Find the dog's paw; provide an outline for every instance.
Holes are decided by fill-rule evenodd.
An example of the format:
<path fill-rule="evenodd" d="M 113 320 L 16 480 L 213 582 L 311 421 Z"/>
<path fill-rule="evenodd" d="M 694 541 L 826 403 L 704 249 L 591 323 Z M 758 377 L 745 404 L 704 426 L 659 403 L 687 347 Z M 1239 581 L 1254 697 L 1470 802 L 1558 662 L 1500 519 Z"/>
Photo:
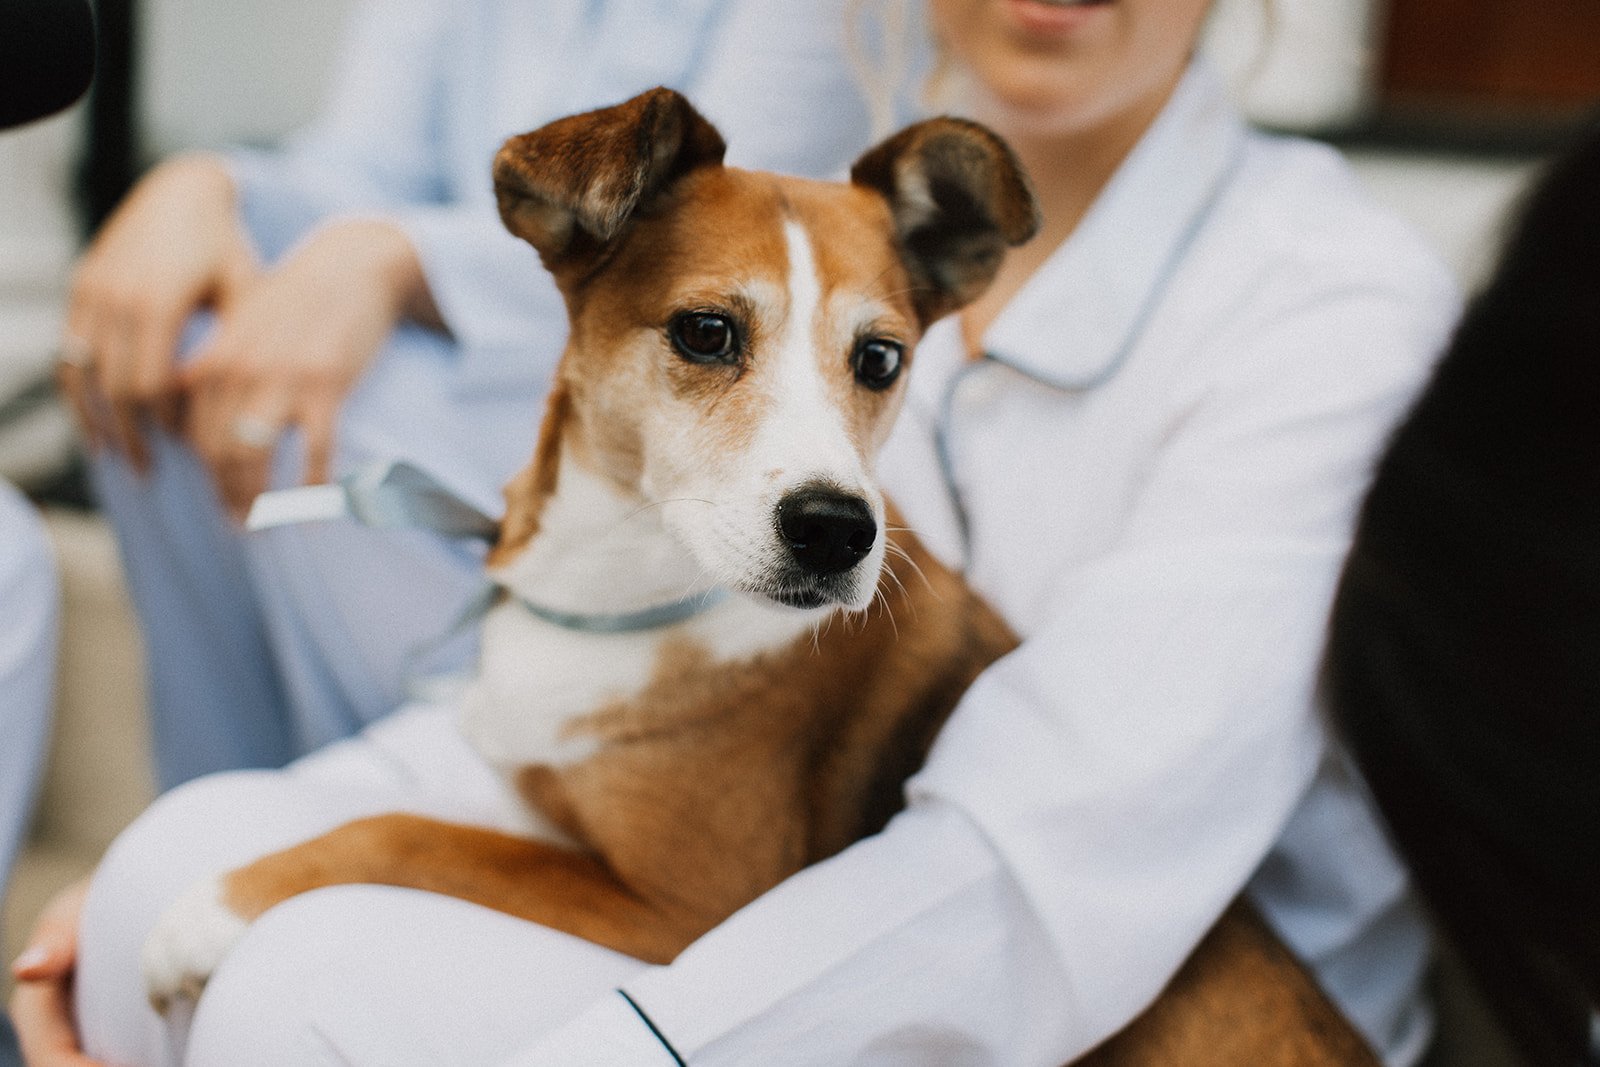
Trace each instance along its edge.
<path fill-rule="evenodd" d="M 157 1012 L 164 1014 L 176 998 L 197 1001 L 208 979 L 227 953 L 246 931 L 248 923 L 223 903 L 220 878 L 211 878 L 195 884 L 173 903 L 161 917 L 144 943 L 142 955 L 142 966 L 148 998 Z"/>

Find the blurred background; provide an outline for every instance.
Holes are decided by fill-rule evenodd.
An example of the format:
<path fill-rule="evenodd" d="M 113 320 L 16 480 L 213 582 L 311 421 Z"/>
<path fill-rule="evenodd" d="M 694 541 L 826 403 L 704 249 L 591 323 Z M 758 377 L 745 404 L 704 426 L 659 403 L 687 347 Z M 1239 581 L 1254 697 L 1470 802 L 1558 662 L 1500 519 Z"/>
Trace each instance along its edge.
<path fill-rule="evenodd" d="M 147 803 L 151 792 L 144 735 L 140 649 L 112 540 L 84 491 L 69 420 L 56 398 L 50 380 L 70 266 L 82 241 L 145 167 L 177 149 L 272 142 L 310 117 L 318 103 L 351 0 L 101 0 L 96 5 L 101 37 L 97 79 L 91 94 L 69 113 L 0 135 L 0 475 L 21 486 L 42 508 L 57 550 L 64 588 L 64 627 L 53 754 L 31 841 L 5 903 L 6 959 L 17 951 L 40 905 L 56 889 L 86 872 L 115 833 Z M 1470 290 L 1493 261 L 1503 220 L 1543 158 L 1600 102 L 1600 1 L 1573 0 L 1278 0 L 1267 15 L 1258 0 L 1218 0 L 1207 45 L 1253 120 L 1266 127 L 1321 137 L 1344 149 L 1376 196 L 1418 225 Z M 1453 969 L 1442 967 L 1443 1033 L 1437 1063 L 1492 1067 L 1513 1064 Z"/>

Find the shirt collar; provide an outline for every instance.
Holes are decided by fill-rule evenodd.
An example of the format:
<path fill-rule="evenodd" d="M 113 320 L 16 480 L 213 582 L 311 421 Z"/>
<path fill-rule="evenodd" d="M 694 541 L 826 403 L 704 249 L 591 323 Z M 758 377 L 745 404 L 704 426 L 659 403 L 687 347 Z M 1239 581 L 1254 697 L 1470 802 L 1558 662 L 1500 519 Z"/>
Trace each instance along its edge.
<path fill-rule="evenodd" d="M 985 351 L 996 360 L 1061 389 L 1090 389 L 1112 375 L 1136 342 L 1149 315 L 1237 165 L 1245 142 L 1245 128 L 1226 96 L 1220 79 L 1204 61 L 1193 62 L 1158 118 L 1128 156 L 1072 235 L 1034 274 L 989 328 L 984 338 Z"/>

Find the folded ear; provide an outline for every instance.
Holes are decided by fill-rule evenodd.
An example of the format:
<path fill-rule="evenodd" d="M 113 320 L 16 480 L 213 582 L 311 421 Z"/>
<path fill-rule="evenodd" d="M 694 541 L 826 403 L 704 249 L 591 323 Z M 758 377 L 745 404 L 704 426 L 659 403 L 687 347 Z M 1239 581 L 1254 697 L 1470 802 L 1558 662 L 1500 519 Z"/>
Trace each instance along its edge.
<path fill-rule="evenodd" d="M 889 201 L 901 254 L 917 287 L 912 297 L 924 325 L 977 299 L 992 281 L 1007 247 L 1024 243 L 1038 230 L 1039 212 L 1024 172 L 1010 149 L 997 135 L 975 122 L 940 117 L 913 125 L 864 154 L 851 169 L 852 182 L 879 192 Z"/>
<path fill-rule="evenodd" d="M 657 87 L 616 106 L 559 119 L 536 130 L 508 139 L 495 157 L 493 172 L 499 210 L 506 228 L 535 246 L 548 270 L 596 254 L 621 234 L 637 209 L 695 167 L 720 164 L 726 148 L 722 137 L 679 92 Z"/>

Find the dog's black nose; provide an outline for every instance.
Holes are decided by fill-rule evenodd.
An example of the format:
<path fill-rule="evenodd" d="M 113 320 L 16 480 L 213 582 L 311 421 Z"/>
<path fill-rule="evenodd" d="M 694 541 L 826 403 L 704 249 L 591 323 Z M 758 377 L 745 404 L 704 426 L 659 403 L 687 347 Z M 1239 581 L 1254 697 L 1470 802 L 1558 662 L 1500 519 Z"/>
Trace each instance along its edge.
<path fill-rule="evenodd" d="M 820 577 L 845 571 L 857 564 L 873 547 L 877 531 L 871 508 L 864 499 L 824 487 L 804 487 L 785 496 L 777 507 L 777 526 L 798 565 L 809 574 Z"/>

